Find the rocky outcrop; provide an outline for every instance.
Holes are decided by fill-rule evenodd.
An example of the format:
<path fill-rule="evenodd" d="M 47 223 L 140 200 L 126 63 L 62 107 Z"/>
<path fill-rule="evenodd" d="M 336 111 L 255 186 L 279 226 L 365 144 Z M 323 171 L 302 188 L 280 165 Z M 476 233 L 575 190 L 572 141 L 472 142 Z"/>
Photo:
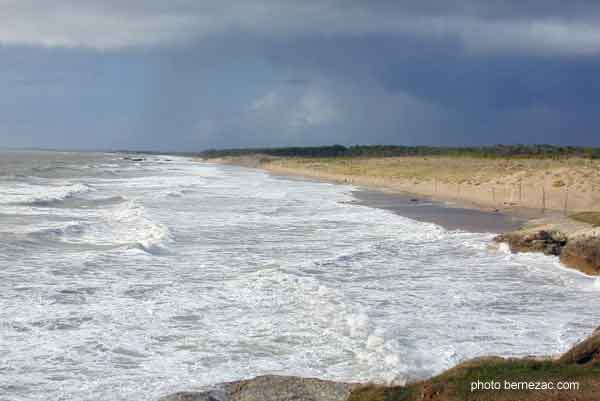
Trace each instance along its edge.
<path fill-rule="evenodd" d="M 306 401 L 343 401 L 348 397 L 351 391 L 356 385 L 309 378 L 288 377 L 280 376 L 263 376 L 254 379 L 231 383 L 225 386 L 227 392 L 234 401 L 263 401 L 267 400 Z"/>
<path fill-rule="evenodd" d="M 308 378 L 267 375 L 248 380 L 233 382 L 219 385 L 218 389 L 205 392 L 182 392 L 162 398 L 158 401 L 343 401 L 348 398 L 352 390 L 358 387 L 359 385 Z"/>
<path fill-rule="evenodd" d="M 566 235 L 558 231 L 553 231 L 542 230 L 533 232 L 525 231 L 519 231 L 498 235 L 494 240 L 501 243 L 506 242 L 509 246 L 512 252 L 541 252 L 547 255 L 552 255 L 559 256 L 566 245 L 568 240 Z"/>
<path fill-rule="evenodd" d="M 220 391 L 208 391 L 206 392 L 182 392 L 160 398 L 158 401 L 232 401 L 224 392 Z"/>
<path fill-rule="evenodd" d="M 541 220 L 532 222 L 527 226 L 520 230 L 499 235 L 493 241 L 500 243 L 507 243 L 512 252 L 539 252 L 548 255 L 559 256 L 563 265 L 580 271 L 589 275 L 600 275 L 600 229 L 576 222 L 566 218 L 560 219 L 554 218 L 552 222 Z"/>
<path fill-rule="evenodd" d="M 600 275 L 600 238 L 596 237 L 591 237 L 583 236 L 569 240 L 567 244 L 562 249 L 560 256 L 560 260 L 564 265 L 575 268 L 589 275 Z"/>
<path fill-rule="evenodd" d="M 592 335 L 583 341 L 577 344 L 562 356 L 559 360 L 559 362 L 570 364 L 586 365 L 587 364 L 600 363 L 600 327 L 594 331 Z"/>

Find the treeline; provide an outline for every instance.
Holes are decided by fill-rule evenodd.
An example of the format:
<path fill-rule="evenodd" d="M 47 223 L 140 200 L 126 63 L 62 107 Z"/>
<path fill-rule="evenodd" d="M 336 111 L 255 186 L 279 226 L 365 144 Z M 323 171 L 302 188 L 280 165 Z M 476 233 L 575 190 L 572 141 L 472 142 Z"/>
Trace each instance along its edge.
<path fill-rule="evenodd" d="M 600 159 L 600 148 L 546 145 L 500 145 L 476 147 L 444 147 L 422 146 L 372 145 L 359 145 L 353 146 L 333 145 L 331 146 L 307 147 L 250 148 L 238 149 L 207 150 L 202 152 L 198 156 L 209 158 L 256 155 L 257 154 L 280 157 L 383 157 L 406 156 L 446 156 L 469 157 L 499 158 L 514 157 L 558 158 L 569 157 L 584 157 L 596 159 Z"/>

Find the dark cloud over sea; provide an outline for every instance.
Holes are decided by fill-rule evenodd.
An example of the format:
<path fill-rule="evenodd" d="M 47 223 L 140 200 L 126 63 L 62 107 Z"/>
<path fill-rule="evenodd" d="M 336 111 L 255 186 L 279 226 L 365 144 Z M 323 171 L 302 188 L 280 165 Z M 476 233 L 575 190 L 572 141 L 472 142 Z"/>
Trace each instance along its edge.
<path fill-rule="evenodd" d="M 58 0 L 47 2 L 23 0 L 1 2 L 0 36 L 0 146 L 72 148 L 124 148 L 197 150 L 209 147 L 303 145 L 338 143 L 440 144 L 549 143 L 599 146 L 600 84 L 600 3 L 593 1 L 519 1 L 485 2 L 470 0 L 434 1 L 296 1 L 288 0 L 204 1 L 176 0 L 172 1 Z"/>

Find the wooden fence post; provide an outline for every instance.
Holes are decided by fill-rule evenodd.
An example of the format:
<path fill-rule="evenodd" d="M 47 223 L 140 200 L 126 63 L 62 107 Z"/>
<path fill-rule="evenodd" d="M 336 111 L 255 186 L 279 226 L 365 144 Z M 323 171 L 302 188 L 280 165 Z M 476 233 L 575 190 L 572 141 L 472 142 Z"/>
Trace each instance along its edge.
<path fill-rule="evenodd" d="M 542 213 L 545 213 L 546 205 L 546 198 L 545 187 L 542 187 Z"/>
<path fill-rule="evenodd" d="M 569 188 L 569 186 L 566 186 L 565 191 L 565 196 L 564 209 L 564 213 L 565 217 L 567 215 L 568 207 Z"/>

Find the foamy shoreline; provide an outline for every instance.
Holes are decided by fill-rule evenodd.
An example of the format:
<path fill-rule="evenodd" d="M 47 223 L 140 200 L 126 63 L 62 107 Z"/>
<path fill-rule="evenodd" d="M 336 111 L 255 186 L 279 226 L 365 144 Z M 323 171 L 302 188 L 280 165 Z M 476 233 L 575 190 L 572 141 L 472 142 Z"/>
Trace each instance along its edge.
<path fill-rule="evenodd" d="M 498 383 L 533 383 L 533 387 L 529 388 L 525 391 L 506 391 L 508 387 L 494 387 L 494 391 L 480 391 L 474 394 L 485 394 L 485 400 L 506 401 L 517 399 L 530 400 L 538 400 L 541 393 L 544 400 L 549 401 L 571 400 L 592 401 L 600 388 L 600 380 L 593 370 L 600 361 L 600 329 L 597 329 L 586 339 L 576 344 L 562 355 L 551 357 L 503 358 L 494 356 L 477 358 L 465 361 L 435 377 L 398 386 L 388 386 L 369 383 L 348 383 L 301 377 L 268 375 L 234 382 L 216 384 L 203 391 L 180 392 L 162 397 L 158 401 L 285 401 L 293 400 L 302 401 L 379 401 L 393 399 L 412 401 L 422 400 L 435 401 L 456 401 L 476 398 L 463 396 L 473 392 L 473 387 L 486 378 Z M 557 383 L 561 386 L 569 384 L 560 391 L 552 391 L 540 390 L 539 382 L 556 389 Z"/>
<path fill-rule="evenodd" d="M 494 184 L 486 184 L 477 180 L 457 180 L 453 182 L 441 182 L 430 171 L 428 179 L 412 179 L 362 174 L 345 174 L 323 170 L 318 163 L 312 167 L 303 166 L 295 159 L 256 155 L 252 156 L 228 157 L 208 160 L 215 163 L 262 169 L 276 175 L 305 178 L 340 184 L 348 184 L 374 191 L 441 202 L 451 208 L 478 211 L 482 215 L 472 214 L 464 217 L 470 219 L 485 215 L 492 215 L 502 223 L 508 218 L 513 217 L 515 224 L 507 229 L 494 230 L 494 224 L 487 223 L 492 232 L 507 231 L 496 238 L 497 242 L 507 242 L 513 252 L 540 252 L 561 257 L 561 262 L 566 266 L 590 275 L 600 275 L 600 228 L 568 218 L 568 207 L 575 211 L 594 210 L 600 207 L 594 185 L 590 185 L 591 190 L 581 189 L 581 182 L 575 181 L 573 189 L 558 187 L 548 189 L 535 187 L 535 175 L 524 181 L 522 172 L 512 173 L 502 191 Z M 470 225 L 458 223 L 455 228 L 462 228 L 468 231 L 479 231 L 478 224 Z M 445 226 L 443 219 L 435 218 L 427 220 Z M 587 176 L 579 171 L 573 172 L 569 169 L 568 174 Z M 561 176 L 555 173 L 556 182 L 562 182 Z M 409 161 L 428 158 L 405 158 Z M 516 183 L 513 176 L 521 177 Z M 446 158 L 441 158 L 442 162 L 447 162 Z M 529 189 L 523 190 L 524 184 Z"/>

